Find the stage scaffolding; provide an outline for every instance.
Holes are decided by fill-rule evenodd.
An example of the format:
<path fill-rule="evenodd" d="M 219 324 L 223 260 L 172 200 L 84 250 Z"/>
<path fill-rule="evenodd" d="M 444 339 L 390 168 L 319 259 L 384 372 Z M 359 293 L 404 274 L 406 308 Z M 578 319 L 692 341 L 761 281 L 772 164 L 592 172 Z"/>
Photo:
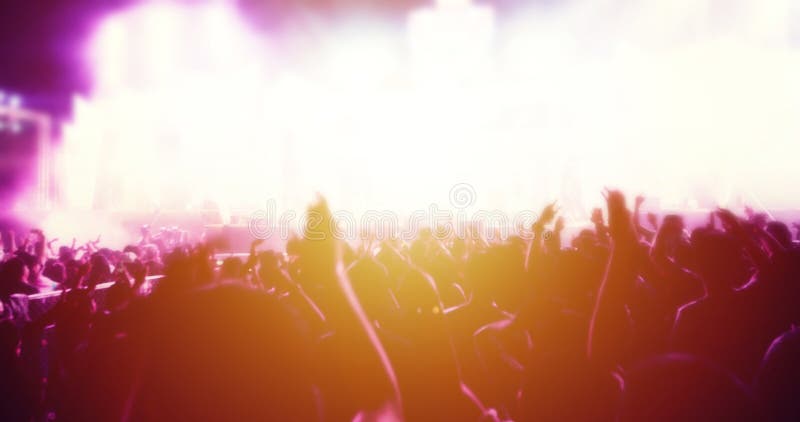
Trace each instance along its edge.
<path fill-rule="evenodd" d="M 0 104 L 0 121 L 3 125 L 3 130 L 14 132 L 23 125 L 32 125 L 35 131 L 36 153 L 36 180 L 31 202 L 26 206 L 39 210 L 47 210 L 53 205 L 54 195 L 52 175 L 53 171 L 52 142 L 52 119 L 47 114 L 14 105 Z"/>

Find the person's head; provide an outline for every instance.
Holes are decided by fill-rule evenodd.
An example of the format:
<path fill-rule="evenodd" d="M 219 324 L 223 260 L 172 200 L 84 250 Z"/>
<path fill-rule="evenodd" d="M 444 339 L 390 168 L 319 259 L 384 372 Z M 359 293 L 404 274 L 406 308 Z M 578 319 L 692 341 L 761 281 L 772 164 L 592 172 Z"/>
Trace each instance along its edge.
<path fill-rule="evenodd" d="M 713 294 L 732 290 L 747 281 L 748 276 L 747 263 L 742 249 L 734 237 L 727 233 L 704 228 L 693 230 L 691 238 L 691 268 L 700 275 L 703 280 L 707 294 Z"/>
<path fill-rule="evenodd" d="M 282 290 L 291 289 L 291 284 L 289 279 L 283 272 L 283 256 L 275 251 L 267 250 L 259 253 L 258 258 L 258 275 L 262 283 L 268 287 L 274 287 Z"/>
<path fill-rule="evenodd" d="M 13 257 L 4 263 L 2 268 L 3 272 L 3 279 L 13 282 L 27 282 L 29 271 L 24 261 L 18 257 Z"/>
<path fill-rule="evenodd" d="M 792 246 L 792 236 L 791 232 L 789 228 L 785 223 L 777 221 L 772 221 L 766 224 L 766 232 L 774 238 L 785 248 L 790 249 Z"/>
<path fill-rule="evenodd" d="M 587 251 L 594 247 L 597 243 L 597 237 L 594 231 L 589 229 L 583 229 L 572 239 L 571 244 L 573 248 L 582 252 Z"/>
<path fill-rule="evenodd" d="M 138 257 L 139 256 L 141 252 L 141 248 L 137 245 L 126 245 L 122 251 L 122 252 L 127 253 L 132 253 Z"/>
<path fill-rule="evenodd" d="M 631 367 L 625 374 L 624 385 L 618 418 L 619 422 L 660 421 L 680 421 L 713 422 L 754 421 L 758 420 L 757 407 L 747 387 L 734 376 L 716 365 L 688 355 L 671 354 L 653 357 Z"/>
<path fill-rule="evenodd" d="M 755 213 L 751 214 L 749 219 L 750 223 L 759 228 L 764 228 L 769 220 L 768 214 L 761 212 L 763 213 Z"/>
<path fill-rule="evenodd" d="M 594 230 L 588 229 L 584 229 L 571 241 L 571 246 L 580 253 L 589 257 L 605 262 L 608 254 L 608 247 L 600 238 Z"/>
<path fill-rule="evenodd" d="M 20 252 L 17 256 L 24 264 L 27 268 L 28 274 L 26 277 L 27 281 L 34 283 L 36 282 L 42 270 L 42 265 L 38 258 L 32 254 L 25 252 Z"/>
<path fill-rule="evenodd" d="M 784 333 L 774 340 L 765 354 L 755 380 L 755 392 L 769 420 L 778 421 L 800 421 L 800 401 L 797 396 L 800 392 L 800 347 L 800 328 L 795 328 Z"/>
<path fill-rule="evenodd" d="M 105 256 L 96 252 L 91 257 L 89 261 L 90 267 L 87 276 L 87 281 L 91 286 L 110 281 L 111 277 L 111 266 Z"/>
<path fill-rule="evenodd" d="M 143 262 L 156 262 L 160 261 L 160 252 L 157 246 L 153 244 L 147 244 L 142 247 L 140 251 L 141 253 L 140 255 Z"/>
<path fill-rule="evenodd" d="M 591 220 L 595 225 L 603 224 L 603 212 L 601 208 L 595 208 L 592 211 L 591 216 Z"/>
<path fill-rule="evenodd" d="M 423 315 L 437 314 L 441 312 L 441 302 L 435 284 L 429 275 L 419 270 L 411 270 L 401 282 L 397 292 L 397 299 L 401 309 L 408 315 Z"/>
<path fill-rule="evenodd" d="M 65 282 L 67 276 L 66 269 L 63 263 L 57 260 L 49 259 L 45 264 L 42 274 L 53 281 L 60 284 Z"/>
<path fill-rule="evenodd" d="M 222 265 L 220 267 L 220 278 L 224 280 L 239 279 L 243 274 L 243 270 L 244 266 L 240 259 L 236 257 L 229 257 L 222 261 Z"/>
<path fill-rule="evenodd" d="M 164 256 L 164 282 L 159 284 L 159 290 L 182 290 L 196 284 L 194 277 L 196 274 L 194 268 L 197 263 L 192 257 L 190 251 L 184 248 L 176 248 Z"/>
<path fill-rule="evenodd" d="M 265 251 L 261 251 L 258 255 L 259 272 L 266 274 L 278 271 L 280 270 L 281 262 L 280 256 L 276 252 L 269 250 Z"/>
<path fill-rule="evenodd" d="M 663 222 L 658 230 L 663 242 L 667 243 L 664 246 L 667 253 L 671 255 L 675 254 L 682 244 L 686 241 L 685 232 L 686 225 L 682 216 L 677 214 L 669 214 L 664 216 Z"/>
<path fill-rule="evenodd" d="M 97 250 L 96 254 L 99 254 L 105 257 L 108 262 L 114 263 L 115 251 L 109 248 L 105 247 L 104 247 Z"/>
<path fill-rule="evenodd" d="M 63 263 L 65 263 L 73 260 L 75 255 L 74 251 L 71 247 L 67 246 L 60 246 L 58 252 L 59 261 Z"/>

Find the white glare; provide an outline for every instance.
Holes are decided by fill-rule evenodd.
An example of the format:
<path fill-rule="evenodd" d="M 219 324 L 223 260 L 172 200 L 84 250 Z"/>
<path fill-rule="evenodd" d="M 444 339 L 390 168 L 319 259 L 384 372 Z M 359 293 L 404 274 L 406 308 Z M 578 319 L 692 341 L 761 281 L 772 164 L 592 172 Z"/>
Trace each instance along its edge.
<path fill-rule="evenodd" d="M 447 0 L 413 12 L 402 32 L 358 22 L 322 28 L 322 41 L 291 44 L 305 47 L 285 57 L 268 49 L 270 38 L 253 35 L 233 10 L 220 4 L 184 6 L 147 5 L 104 20 L 93 38 L 91 54 L 96 83 L 91 98 L 76 100 L 75 122 L 66 130 L 62 158 L 65 203 L 73 207 L 90 207 L 109 194 L 102 206 L 127 210 L 200 206 L 208 200 L 232 208 L 255 207 L 274 197 L 283 207 L 300 208 L 317 191 L 325 193 L 336 206 L 356 211 L 371 207 L 407 210 L 445 201 L 453 183 L 470 183 L 476 187 L 479 206 L 516 212 L 556 198 L 577 213 L 599 202 L 602 186 L 616 186 L 657 198 L 664 207 L 686 207 L 699 201 L 726 204 L 757 201 L 771 207 L 796 206 L 800 187 L 796 162 L 800 129 L 800 57 L 795 40 L 800 17 L 789 1 L 740 1 L 723 7 L 712 1 L 572 2 L 560 7 L 533 8 L 500 22 L 492 9 L 462 0 Z M 86 165 L 103 160 L 100 170 Z"/>

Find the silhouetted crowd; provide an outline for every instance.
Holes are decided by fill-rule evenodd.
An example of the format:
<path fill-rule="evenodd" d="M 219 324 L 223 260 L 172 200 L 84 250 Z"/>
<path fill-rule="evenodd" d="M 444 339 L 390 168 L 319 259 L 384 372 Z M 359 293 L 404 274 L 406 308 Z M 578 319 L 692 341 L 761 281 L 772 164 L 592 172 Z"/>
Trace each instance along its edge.
<path fill-rule="evenodd" d="M 641 196 L 629 208 L 622 192 L 606 191 L 607 210 L 595 209 L 589 227 L 563 243 L 564 222 L 554 204 L 545 207 L 530 228 L 531 236 L 489 240 L 473 230 L 458 237 L 423 228 L 413 240 L 395 239 L 350 243 L 340 240 L 325 201 L 310 206 L 321 218 L 287 243 L 284 251 L 262 250 L 256 239 L 247 258 L 230 257 L 218 263 L 213 240 L 189 243 L 180 232 L 142 233 L 141 239 L 119 251 L 101 247 L 98 242 L 54 248 L 42 232 L 34 229 L 23 241 L 6 234 L 0 277 L 0 421 L 196 421 L 200 420 L 349 421 L 800 421 L 800 328 L 800 249 L 788 225 L 751 211 L 739 216 L 723 208 L 710 213 L 707 224 L 689 229 L 681 215 L 640 216 Z M 37 314 L 28 308 L 40 291 L 58 291 L 55 303 Z M 164 275 L 151 291 L 143 288 L 149 275 Z M 111 282 L 100 299 L 98 285 Z"/>

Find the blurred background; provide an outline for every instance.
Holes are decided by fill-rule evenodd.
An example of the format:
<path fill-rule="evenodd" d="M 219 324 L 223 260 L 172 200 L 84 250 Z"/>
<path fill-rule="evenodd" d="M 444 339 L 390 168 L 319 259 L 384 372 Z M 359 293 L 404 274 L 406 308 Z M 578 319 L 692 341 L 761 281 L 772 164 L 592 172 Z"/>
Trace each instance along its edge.
<path fill-rule="evenodd" d="M 334 207 L 358 212 L 387 208 L 404 214 L 437 203 L 446 204 L 452 185 L 466 182 L 476 189 L 475 208 L 514 212 L 557 199 L 573 220 L 587 219 L 590 208 L 601 203 L 600 189 L 609 185 L 649 196 L 648 208 L 689 210 L 748 204 L 765 209 L 797 209 L 800 194 L 797 139 L 800 127 L 800 2 L 788 0 L 676 1 L 579 0 L 297 1 L 184 1 L 77 0 L 41 2 L 4 2 L 0 16 L 0 172 L 3 201 L 13 215 L 47 215 L 46 221 L 133 214 L 218 212 L 226 222 L 275 200 L 280 210 L 301 209 L 317 191 L 327 196 Z"/>

